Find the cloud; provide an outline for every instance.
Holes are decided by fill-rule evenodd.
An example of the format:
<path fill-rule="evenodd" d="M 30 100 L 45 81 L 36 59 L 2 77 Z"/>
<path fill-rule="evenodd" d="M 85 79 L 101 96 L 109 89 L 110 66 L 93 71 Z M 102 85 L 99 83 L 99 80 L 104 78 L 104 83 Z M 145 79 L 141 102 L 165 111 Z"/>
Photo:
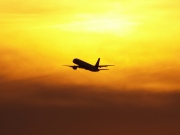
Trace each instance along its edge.
<path fill-rule="evenodd" d="M 176 91 L 170 90 L 166 92 L 150 91 L 149 88 L 145 89 L 131 88 L 130 86 L 128 89 L 118 86 L 114 88 L 109 86 L 103 85 L 91 84 L 89 81 L 89 84 L 85 83 L 84 85 L 83 83 L 77 84 L 72 82 L 66 83 L 62 79 L 62 81 L 53 82 L 49 81 L 56 78 L 57 76 L 46 75 L 42 76 L 23 79 L 12 80 L 4 79 L 5 78 L 2 74 L 0 85 L 1 83 L 1 99 L 7 102 L 15 102 L 20 103 L 18 102 L 24 101 L 21 103 L 26 103 L 34 105 L 40 105 L 71 106 L 105 106 L 112 105 L 119 106 L 117 105 L 127 104 L 139 106 L 145 106 L 147 105 L 153 107 L 163 107 L 177 101 L 178 98 L 174 95 L 179 95 L 180 90 L 176 89 Z"/>
<path fill-rule="evenodd" d="M 12 134 L 17 135 L 30 135 L 34 134 L 55 135 L 62 134 L 66 135 L 101 134 L 107 135 L 112 134 L 117 135 L 121 134 L 128 135 L 134 134 L 141 135 L 148 134 L 146 135 L 158 134 L 169 135 L 170 133 L 174 134 L 178 133 L 180 121 L 179 116 L 180 111 L 179 107 L 180 99 L 180 92 L 150 92 L 134 90 L 130 91 L 120 90 L 122 91 L 116 91 L 111 88 L 101 86 L 81 85 L 70 84 L 66 85 L 62 84 L 52 85 L 45 83 L 44 78 L 33 78 L 31 79 L 5 82 L 1 83 L 1 102 L 0 106 L 1 132 L 4 135 Z"/>
<path fill-rule="evenodd" d="M 173 24 L 177 24 L 177 16 L 173 16 L 175 10 L 170 12 L 157 9 L 156 4 L 149 5 L 146 1 L 140 5 L 134 1 L 132 7 L 128 5 L 133 1 L 124 2 L 125 5 L 123 10 L 119 10 L 119 4 L 101 3 L 103 1 L 98 1 L 97 3 L 80 1 L 79 3 L 74 3 L 54 1 L 43 2 L 41 1 L 21 1 L 23 0 L 14 1 L 10 0 L 2 2 L 0 10 L 2 17 L 2 35 L 4 35 L 1 42 L 0 55 L 0 119 L 1 135 L 7 135 L 11 134 L 16 135 L 57 135 L 61 134 L 66 135 L 85 135 L 100 134 L 107 135 L 111 134 L 136 135 L 157 135 L 167 135 L 171 134 L 176 135 L 179 131 L 180 120 L 179 115 L 180 91 L 179 64 L 177 59 L 179 55 L 178 48 L 178 26 Z M 40 29 L 31 29 L 32 26 L 41 26 L 42 22 L 49 23 L 54 21 L 59 24 L 87 17 L 94 19 L 94 15 L 105 15 L 110 12 L 117 14 L 123 13 L 128 17 L 132 16 L 135 22 L 138 21 L 143 22 L 139 29 L 129 37 L 123 39 L 108 35 L 94 35 L 92 36 L 80 33 L 63 33 L 52 30 Z M 62 68 L 60 61 L 66 62 L 72 60 L 66 60 L 62 56 L 71 53 L 72 59 L 81 50 L 83 57 L 87 56 L 87 50 L 97 47 L 101 48 L 96 55 L 103 55 L 112 62 L 110 55 L 116 56 L 113 61 L 116 66 L 108 72 L 94 74 L 80 70 L 73 72 L 73 70 Z M 86 45 L 83 51 L 82 44 Z M 159 31 L 154 35 L 154 30 Z M 88 6 L 82 6 L 81 2 Z M 140 10 L 139 6 L 145 10 Z M 110 47 L 105 47 L 108 43 Z M 67 14 L 71 16 L 62 16 Z M 169 46 L 170 43 L 175 46 Z M 87 43 L 87 40 L 92 42 Z M 68 46 L 65 49 L 64 45 Z"/>
<path fill-rule="evenodd" d="M 107 4 L 111 4 L 112 2 L 94 1 L 93 2 L 88 0 L 89 1 L 69 1 L 71 0 L 66 1 L 62 1 L 54 0 L 49 1 L 35 0 L 29 1 L 15 0 L 17 1 L 11 0 L 5 0 L 7 1 L 2 1 L 0 11 L 5 13 L 22 14 L 41 14 L 39 15 L 46 14 L 54 13 L 56 14 L 58 13 L 62 15 L 63 14 L 69 14 L 81 12 L 97 12 L 97 10 L 102 11 L 103 11 L 110 7 L 112 6 Z"/>
<path fill-rule="evenodd" d="M 37 77 L 33 77 L 25 79 L 7 79 L 5 74 L 0 76 L 0 93 L 1 91 L 0 100 L 0 118 L 1 120 L 0 127 L 2 127 L 1 133 L 4 135 L 12 134 L 17 135 L 33 135 L 31 134 L 56 135 L 63 134 L 67 135 L 102 134 L 107 135 L 112 134 L 117 135 L 121 134 L 128 135 L 134 134 L 141 135 L 163 134 L 164 135 L 174 134 L 178 133 L 180 121 L 179 116 L 180 111 L 179 107 L 180 99 L 180 94 L 179 90 L 175 91 L 164 92 L 150 91 L 146 89 L 136 89 L 138 88 L 126 89 L 121 87 L 117 88 L 109 87 L 101 85 L 95 85 L 90 82 L 87 84 L 65 83 L 61 74 L 61 77 L 53 75 L 46 75 Z M 53 80 L 58 78 L 62 80 L 53 83 L 49 80 Z"/>

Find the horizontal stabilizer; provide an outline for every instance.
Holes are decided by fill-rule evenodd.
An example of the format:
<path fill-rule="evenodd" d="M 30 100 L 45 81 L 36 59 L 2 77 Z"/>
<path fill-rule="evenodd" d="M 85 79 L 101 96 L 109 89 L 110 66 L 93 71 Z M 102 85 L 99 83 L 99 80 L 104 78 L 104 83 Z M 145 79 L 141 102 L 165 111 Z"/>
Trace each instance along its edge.
<path fill-rule="evenodd" d="M 101 70 L 110 70 L 108 69 L 98 69 Z"/>

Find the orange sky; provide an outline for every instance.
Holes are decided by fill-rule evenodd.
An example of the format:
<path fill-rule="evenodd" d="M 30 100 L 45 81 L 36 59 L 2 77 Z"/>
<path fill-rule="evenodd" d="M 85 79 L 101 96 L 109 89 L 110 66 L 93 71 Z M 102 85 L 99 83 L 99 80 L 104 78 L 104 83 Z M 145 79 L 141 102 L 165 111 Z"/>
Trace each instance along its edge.
<path fill-rule="evenodd" d="M 11 134 L 16 135 L 57 135 L 61 134 L 68 135 L 92 135 L 96 134 L 103 135 L 117 135 L 121 134 L 126 135 L 153 135 L 167 135 L 179 133 L 179 129 L 180 121 L 179 117 L 180 81 L 180 62 L 179 58 L 180 46 L 180 2 L 177 0 L 153 0 L 149 1 L 139 0 L 75 0 L 67 0 L 63 1 L 59 0 L 1 0 L 0 5 L 0 118 L 1 120 L 0 125 L 2 134 L 5 135 Z M 99 57 L 101 58 L 101 64 L 114 64 L 115 66 L 106 71 L 95 73 L 79 69 L 75 71 L 61 65 L 72 64 L 73 58 L 78 58 L 94 64 Z"/>
<path fill-rule="evenodd" d="M 179 16 L 180 12 L 179 7 L 179 1 L 175 0 L 171 1 L 166 0 L 154 1 L 136 1 L 132 0 L 126 1 L 91 1 L 67 1 L 51 0 L 45 2 L 41 0 L 28 1 L 16 0 L 18 1 L 8 0 L 3 0 L 0 6 L 0 30 L 1 39 L 0 43 L 1 59 L 1 74 L 5 74 L 6 77 L 15 79 L 22 78 L 26 78 L 40 76 L 46 74 L 56 73 L 67 76 L 65 81 L 72 80 L 70 83 L 84 83 L 88 84 L 90 80 L 84 79 L 85 76 L 91 80 L 98 79 L 98 81 L 91 82 L 96 85 L 117 85 L 117 82 L 121 82 L 120 85 L 126 86 L 131 88 L 138 87 L 163 90 L 176 89 L 180 87 L 179 83 L 180 79 L 178 76 L 180 75 L 179 67 L 180 63 L 179 59 L 180 41 L 179 37 L 180 25 Z M 60 66 L 64 64 L 71 64 L 74 57 L 76 57 L 94 64 L 99 56 L 102 64 L 113 64 L 117 65 L 107 72 L 94 74 L 83 71 L 83 77 L 79 73 L 67 68 Z"/>

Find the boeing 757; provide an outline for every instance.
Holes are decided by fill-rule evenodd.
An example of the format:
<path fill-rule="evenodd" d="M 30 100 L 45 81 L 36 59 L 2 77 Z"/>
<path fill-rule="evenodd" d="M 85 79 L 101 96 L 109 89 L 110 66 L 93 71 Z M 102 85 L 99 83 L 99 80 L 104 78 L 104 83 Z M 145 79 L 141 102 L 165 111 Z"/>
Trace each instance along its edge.
<path fill-rule="evenodd" d="M 66 66 L 73 68 L 75 70 L 78 68 L 80 68 L 94 72 L 97 72 L 101 70 L 110 70 L 108 69 L 99 69 L 99 68 L 111 66 L 115 66 L 113 65 L 99 65 L 100 61 L 100 59 L 99 57 L 95 65 L 90 64 L 84 61 L 77 58 L 75 58 L 74 60 L 73 58 L 73 63 L 77 65 L 63 65 Z"/>

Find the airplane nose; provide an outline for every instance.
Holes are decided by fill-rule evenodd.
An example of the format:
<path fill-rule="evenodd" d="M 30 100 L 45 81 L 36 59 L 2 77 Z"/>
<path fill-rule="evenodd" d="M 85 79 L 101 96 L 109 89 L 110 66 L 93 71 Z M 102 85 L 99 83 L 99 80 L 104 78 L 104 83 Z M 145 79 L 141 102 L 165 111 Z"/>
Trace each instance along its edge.
<path fill-rule="evenodd" d="M 77 59 L 76 57 L 74 60 L 73 58 L 73 63 L 76 63 Z"/>

